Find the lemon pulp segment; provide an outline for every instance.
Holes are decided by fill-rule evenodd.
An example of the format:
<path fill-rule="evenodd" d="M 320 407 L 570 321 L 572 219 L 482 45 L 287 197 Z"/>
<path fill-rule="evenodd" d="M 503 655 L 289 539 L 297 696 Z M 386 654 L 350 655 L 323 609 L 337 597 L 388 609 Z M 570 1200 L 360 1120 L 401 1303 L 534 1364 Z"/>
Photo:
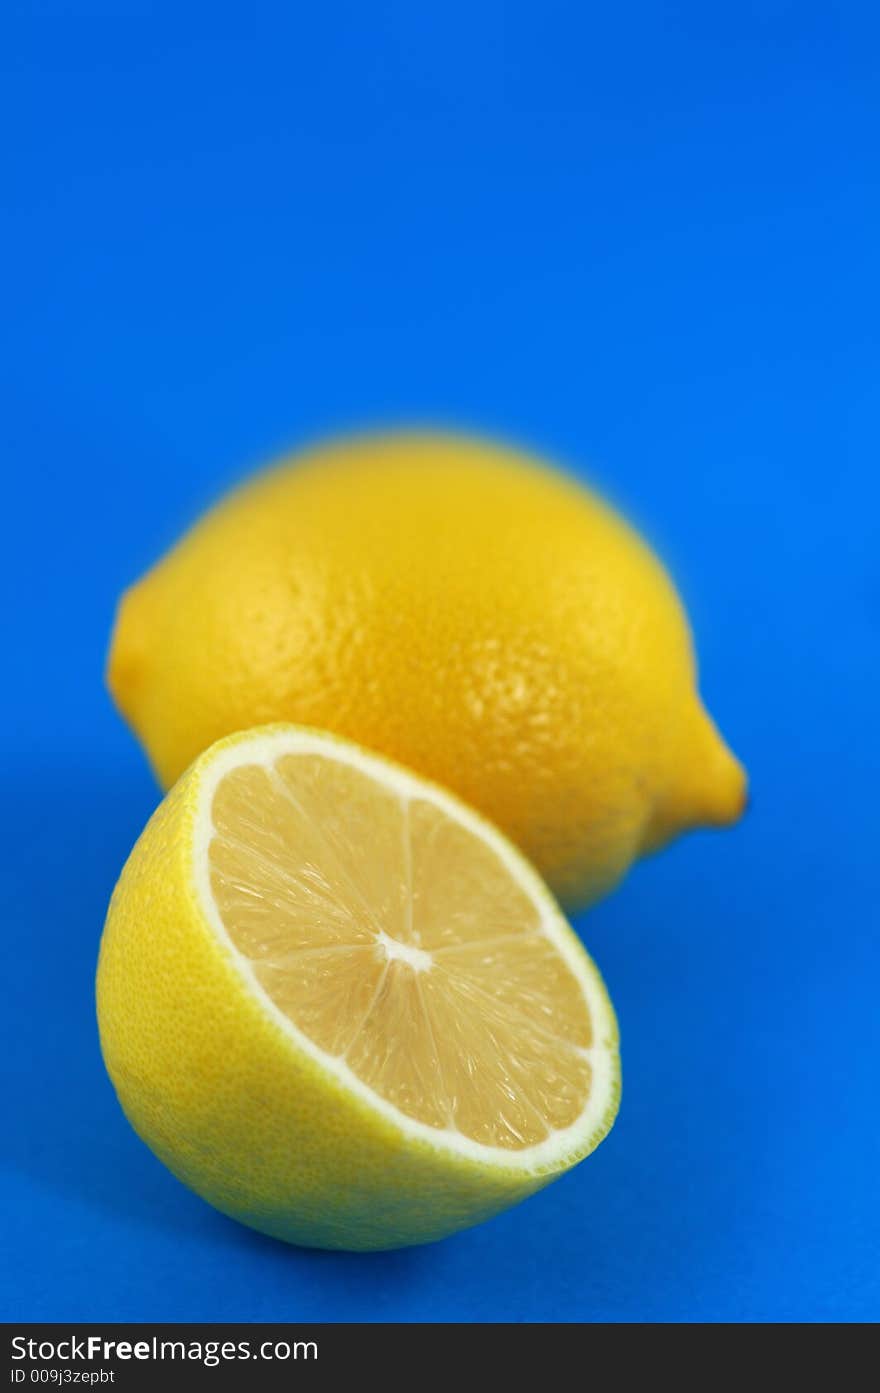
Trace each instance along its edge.
<path fill-rule="evenodd" d="M 540 902 L 520 884 L 498 850 L 442 804 L 413 789 L 381 781 L 366 768 L 304 748 L 231 767 L 218 778 L 210 799 L 206 855 L 210 895 L 229 940 L 277 1011 L 327 1059 L 340 1065 L 405 1119 L 469 1143 L 516 1152 L 543 1144 L 581 1119 L 590 1096 L 598 1049 L 586 989 L 547 927 Z"/>

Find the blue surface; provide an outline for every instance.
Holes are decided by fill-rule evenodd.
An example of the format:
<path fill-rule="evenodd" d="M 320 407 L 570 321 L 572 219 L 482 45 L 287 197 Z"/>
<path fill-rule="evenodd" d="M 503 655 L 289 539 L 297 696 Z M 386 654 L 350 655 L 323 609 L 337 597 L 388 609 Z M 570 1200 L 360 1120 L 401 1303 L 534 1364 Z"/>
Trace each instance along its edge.
<path fill-rule="evenodd" d="M 4 497 L 2 912 L 7 937 L 2 1162 L 8 1261 L 0 1314 L 15 1319 L 858 1319 L 880 1316 L 878 915 L 876 875 L 880 589 L 878 558 L 878 115 L 875 6 L 796 3 L 625 5 L 454 3 L 431 6 L 238 6 L 239 19 L 182 5 L 15 4 L 0 22 L 4 308 L 0 329 Z M 114 598 L 247 463 L 331 428 L 400 418 L 472 424 L 583 464 L 648 526 L 670 559 L 692 609 L 707 701 L 751 772 L 755 807 L 737 831 L 693 836 L 635 872 L 617 896 L 577 923 L 610 984 L 624 1032 L 625 1100 L 615 1132 L 587 1164 L 515 1212 L 431 1249 L 368 1257 L 304 1254 L 238 1228 L 182 1189 L 128 1130 L 100 1066 L 91 987 L 101 922 L 114 878 L 158 794 L 101 685 Z"/>

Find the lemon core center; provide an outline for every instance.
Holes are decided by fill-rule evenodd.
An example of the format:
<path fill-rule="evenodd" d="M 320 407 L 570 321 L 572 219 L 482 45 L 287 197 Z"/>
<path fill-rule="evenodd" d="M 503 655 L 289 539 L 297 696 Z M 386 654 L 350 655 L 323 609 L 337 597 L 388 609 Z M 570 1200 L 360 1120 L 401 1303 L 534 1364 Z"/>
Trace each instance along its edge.
<path fill-rule="evenodd" d="M 409 945 L 397 940 L 380 930 L 376 937 L 377 945 L 383 950 L 385 958 L 390 961 L 398 960 L 407 964 L 416 972 L 429 971 L 433 965 L 433 958 L 430 953 L 413 945 Z"/>

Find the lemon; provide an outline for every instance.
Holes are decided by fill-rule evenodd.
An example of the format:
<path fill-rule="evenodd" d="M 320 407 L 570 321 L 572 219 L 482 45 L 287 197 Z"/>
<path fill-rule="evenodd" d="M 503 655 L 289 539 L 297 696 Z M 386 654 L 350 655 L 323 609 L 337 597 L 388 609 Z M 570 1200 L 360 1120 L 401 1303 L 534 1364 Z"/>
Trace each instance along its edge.
<path fill-rule="evenodd" d="M 390 756 L 451 788 L 501 828 L 530 858 L 565 905 L 587 904 L 615 884 L 638 855 L 658 848 L 687 827 L 733 822 L 744 805 L 745 777 L 700 704 L 688 623 L 668 577 L 648 549 L 610 509 L 567 477 L 513 452 L 466 439 L 415 434 L 344 442 L 260 475 L 206 516 L 121 602 L 109 662 L 109 683 L 116 702 L 142 740 L 161 783 L 168 787 L 201 750 L 232 731 L 282 719 L 327 729 Z"/>
<path fill-rule="evenodd" d="M 102 941 L 96 987 L 103 1056 L 124 1110 L 137 1132 L 180 1179 L 222 1211 L 266 1233 L 302 1245 L 355 1249 L 388 1248 L 433 1240 L 475 1223 L 533 1193 L 590 1152 L 612 1126 L 620 1091 L 615 1017 L 596 969 L 536 872 L 501 834 L 452 796 L 406 770 L 331 736 L 287 725 L 230 736 L 203 755 L 161 804 L 136 845 L 114 892 Z"/>

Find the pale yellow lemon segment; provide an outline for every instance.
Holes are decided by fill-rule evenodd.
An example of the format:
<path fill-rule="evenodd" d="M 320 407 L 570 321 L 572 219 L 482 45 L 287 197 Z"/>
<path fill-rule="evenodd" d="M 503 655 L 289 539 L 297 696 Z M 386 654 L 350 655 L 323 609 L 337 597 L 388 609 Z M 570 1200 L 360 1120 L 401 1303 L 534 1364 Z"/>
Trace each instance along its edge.
<path fill-rule="evenodd" d="M 489 1146 L 517 1149 L 535 1145 L 576 1121 L 590 1092 L 592 1024 L 582 988 L 545 934 L 537 906 L 518 885 L 493 849 L 431 802 L 389 791 L 367 774 L 324 755 L 287 755 L 270 765 L 245 765 L 224 776 L 213 795 L 209 883 L 224 926 L 235 948 L 252 964 L 255 979 L 281 1012 L 321 1050 L 347 1065 L 364 1084 L 409 1118 Z"/>

